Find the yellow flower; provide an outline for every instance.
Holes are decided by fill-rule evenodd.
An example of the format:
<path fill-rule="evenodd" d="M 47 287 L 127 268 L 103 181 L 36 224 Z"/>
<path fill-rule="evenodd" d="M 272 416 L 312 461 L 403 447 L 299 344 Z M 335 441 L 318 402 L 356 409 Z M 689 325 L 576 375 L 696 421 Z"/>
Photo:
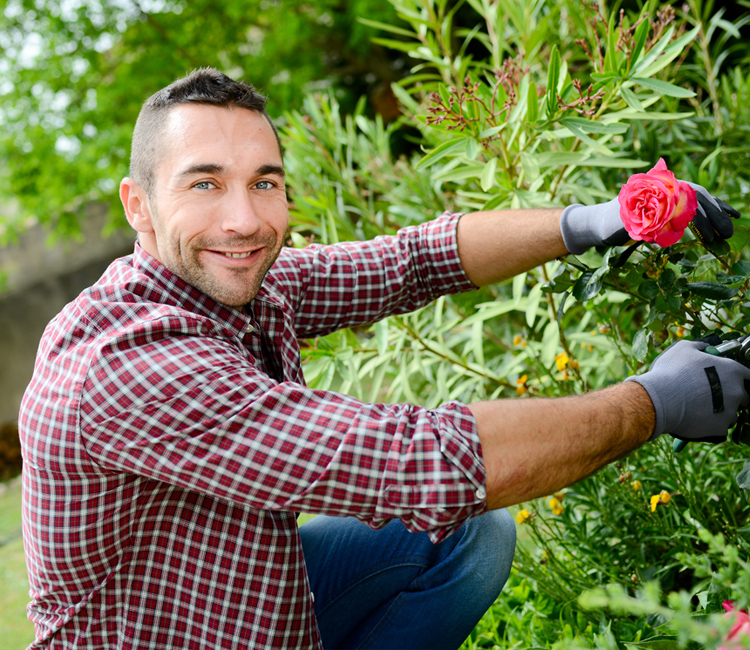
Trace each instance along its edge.
<path fill-rule="evenodd" d="M 558 371 L 563 371 L 566 367 L 569 361 L 569 357 L 566 353 L 562 353 L 555 356 L 555 361 Z"/>
<path fill-rule="evenodd" d="M 516 520 L 519 525 L 525 524 L 531 517 L 531 515 L 527 509 L 521 509 L 516 515 Z"/>
<path fill-rule="evenodd" d="M 549 504 L 551 508 L 554 515 L 559 515 L 563 513 L 564 508 L 561 503 L 560 500 L 554 497 L 549 500 Z"/>
<path fill-rule="evenodd" d="M 559 501 L 563 501 L 563 500 L 565 497 L 565 493 L 561 492 L 559 492 L 554 495 Z"/>
<path fill-rule="evenodd" d="M 513 340 L 513 345 L 518 346 L 525 347 L 523 348 L 527 347 L 527 344 L 523 337 L 519 335 L 516 335 Z"/>
<path fill-rule="evenodd" d="M 579 362 L 576 360 L 570 360 L 568 364 L 568 367 L 573 370 L 578 370 L 580 367 Z"/>
<path fill-rule="evenodd" d="M 528 375 L 524 374 L 516 381 L 517 387 L 516 391 L 519 396 L 524 394 L 529 391 L 526 383 L 528 379 Z"/>
<path fill-rule="evenodd" d="M 654 512 L 658 504 L 667 504 L 671 499 L 671 495 L 667 491 L 663 490 L 659 494 L 651 496 L 650 500 L 651 506 L 651 511 Z"/>
<path fill-rule="evenodd" d="M 642 487 L 642 483 L 638 480 L 636 480 L 631 483 L 631 486 L 634 491 L 639 491 Z"/>
<path fill-rule="evenodd" d="M 683 338 L 685 335 L 685 328 L 681 326 L 676 330 L 676 336 L 679 338 Z"/>

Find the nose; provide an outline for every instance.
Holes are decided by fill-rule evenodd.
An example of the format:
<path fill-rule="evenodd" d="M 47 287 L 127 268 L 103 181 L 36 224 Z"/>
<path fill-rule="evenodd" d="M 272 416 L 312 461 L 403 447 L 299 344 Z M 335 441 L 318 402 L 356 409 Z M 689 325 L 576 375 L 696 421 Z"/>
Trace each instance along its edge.
<path fill-rule="evenodd" d="M 222 217 L 222 230 L 229 233 L 233 233 L 245 236 L 250 236 L 259 230 L 262 225 L 258 210 L 256 210 L 252 194 L 245 188 L 232 190 L 229 194 Z"/>

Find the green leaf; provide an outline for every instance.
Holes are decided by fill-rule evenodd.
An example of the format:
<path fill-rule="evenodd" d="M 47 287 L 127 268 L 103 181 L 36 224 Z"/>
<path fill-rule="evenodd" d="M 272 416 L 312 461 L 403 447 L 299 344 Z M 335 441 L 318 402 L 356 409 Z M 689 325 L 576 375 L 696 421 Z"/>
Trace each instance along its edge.
<path fill-rule="evenodd" d="M 665 95 L 680 98 L 687 98 L 696 96 L 694 92 L 668 82 L 649 78 L 633 77 L 632 81 L 640 85 Z"/>
<path fill-rule="evenodd" d="M 375 325 L 375 330 L 378 353 L 381 355 L 385 355 L 388 351 L 389 328 L 387 320 L 380 320 Z"/>
<path fill-rule="evenodd" d="M 541 360 L 543 365 L 548 367 L 552 364 L 560 342 L 559 335 L 560 331 L 558 322 L 553 320 L 548 323 L 543 334 L 541 346 Z"/>
<path fill-rule="evenodd" d="M 618 119 L 643 120 L 658 120 L 677 121 L 694 115 L 694 112 L 677 112 L 673 113 L 665 112 L 659 112 L 641 111 L 630 108 L 619 111 L 615 113 L 611 113 L 608 117 Z"/>
<path fill-rule="evenodd" d="M 480 183 L 482 190 L 486 192 L 493 187 L 495 183 L 495 179 L 497 167 L 497 159 L 493 157 L 486 163 L 482 172 Z"/>
<path fill-rule="evenodd" d="M 657 44 L 650 51 L 639 64 L 633 74 L 642 77 L 651 77 L 664 68 L 682 53 L 690 42 L 697 36 L 700 30 L 699 26 L 688 32 L 676 40 L 664 49 L 665 45 L 670 41 L 674 30 L 674 26 L 671 26 Z"/>
<path fill-rule="evenodd" d="M 489 138 L 501 132 L 507 126 L 507 122 L 504 122 L 503 124 L 483 130 L 479 135 L 479 139 Z"/>
<path fill-rule="evenodd" d="M 659 292 L 659 288 L 657 282 L 649 280 L 643 282 L 638 286 L 637 291 L 640 296 L 647 300 L 651 300 L 657 296 Z"/>
<path fill-rule="evenodd" d="M 534 157 L 529 155 L 526 151 L 522 151 L 520 155 L 522 169 L 527 182 L 532 183 L 539 177 L 540 171 L 539 167 Z"/>
<path fill-rule="evenodd" d="M 484 340 L 484 323 L 480 321 L 476 321 L 472 327 L 472 348 L 474 355 L 474 360 L 483 367 L 485 365 L 484 348 L 483 350 Z"/>
<path fill-rule="evenodd" d="M 416 165 L 417 169 L 430 167 L 445 157 L 450 155 L 454 155 L 460 152 L 464 152 L 466 145 L 466 137 L 457 137 L 442 143 L 422 158 Z"/>
<path fill-rule="evenodd" d="M 529 155 L 530 159 L 539 167 L 575 165 L 582 166 L 603 167 L 620 168 L 627 169 L 644 167 L 650 163 L 633 159 L 620 158 L 615 156 L 607 157 L 601 156 L 591 157 L 589 152 L 549 152 L 536 155 Z"/>
<path fill-rule="evenodd" d="M 642 112 L 646 110 L 645 108 L 636 95 L 636 94 L 627 88 L 621 87 L 619 91 L 620 96 L 624 99 L 628 106 L 637 111 Z"/>
<path fill-rule="evenodd" d="M 738 285 L 742 284 L 746 280 L 746 276 L 742 275 L 727 275 L 723 274 L 719 277 L 717 276 L 721 284 L 730 286 L 733 285 Z"/>
<path fill-rule="evenodd" d="M 406 53 L 412 53 L 418 48 L 419 44 L 417 43 L 412 43 L 385 38 L 375 37 L 372 42 L 383 46 L 387 48 L 405 52 Z"/>
<path fill-rule="evenodd" d="M 674 283 L 676 279 L 676 273 L 671 269 L 667 267 L 662 273 L 658 279 L 658 283 L 660 287 L 664 290 L 668 290 Z"/>
<path fill-rule="evenodd" d="M 582 164 L 586 166 L 612 168 L 629 169 L 640 168 L 648 165 L 648 163 L 640 160 L 633 159 L 619 158 L 614 156 L 608 157 L 597 156 L 586 159 Z"/>
<path fill-rule="evenodd" d="M 566 118 L 562 118 L 561 123 L 564 126 L 576 137 L 587 144 L 596 151 L 606 154 L 612 154 L 611 150 L 601 143 L 588 136 L 578 125 Z"/>
<path fill-rule="evenodd" d="M 660 636 L 631 643 L 626 641 L 625 645 L 628 649 L 637 650 L 682 650 L 685 646 L 680 642 L 676 636 Z"/>
<path fill-rule="evenodd" d="M 612 12 L 610 16 L 609 24 L 607 29 L 608 39 L 607 51 L 605 56 L 604 69 L 607 72 L 616 70 L 618 59 L 617 42 L 619 34 L 615 21 L 616 16 L 616 12 Z"/>
<path fill-rule="evenodd" d="M 743 469 L 739 473 L 736 478 L 738 484 L 742 489 L 750 490 L 750 460 L 744 462 Z"/>
<path fill-rule="evenodd" d="M 557 94 L 556 96 L 561 65 L 561 60 L 557 45 L 555 44 L 552 49 L 550 57 L 550 62 L 548 71 L 547 90 L 546 102 L 548 115 L 553 115 L 557 109 Z"/>
<path fill-rule="evenodd" d="M 357 18 L 358 22 L 371 27 L 392 33 L 412 38 L 416 37 L 413 31 L 408 30 L 384 23 L 359 17 L 361 18 Z"/>
<path fill-rule="evenodd" d="M 542 296 L 542 284 L 536 284 L 529 293 L 526 311 L 526 320 L 527 324 L 530 328 L 533 327 L 537 316 L 537 312 Z"/>
<path fill-rule="evenodd" d="M 621 134 L 627 132 L 628 126 L 617 123 L 606 124 L 578 117 L 568 117 L 562 120 L 564 125 L 573 124 L 582 131 L 588 133 L 611 134 Z"/>
<path fill-rule="evenodd" d="M 579 277 L 572 289 L 572 294 L 576 300 L 584 302 L 597 295 L 602 287 L 601 281 L 596 278 L 594 272 L 586 271 Z"/>
<path fill-rule="evenodd" d="M 479 144 L 475 138 L 471 137 L 466 139 L 466 149 L 465 154 L 468 160 L 474 160 L 477 156 L 479 152 Z"/>
<path fill-rule="evenodd" d="M 529 85 L 527 95 L 527 122 L 533 123 L 539 118 L 539 100 L 537 94 L 537 88 L 535 83 L 531 82 Z"/>
<path fill-rule="evenodd" d="M 689 291 L 701 297 L 713 300 L 725 300 L 730 299 L 736 296 L 739 291 L 735 288 L 728 287 L 717 282 L 705 281 L 699 282 L 689 282 L 686 286 Z"/>
<path fill-rule="evenodd" d="M 649 20 L 645 19 L 639 24 L 636 30 L 633 41 L 633 45 L 630 56 L 631 68 L 637 63 L 646 41 L 648 35 L 649 25 Z"/>
<path fill-rule="evenodd" d="M 741 260 L 732 265 L 732 272 L 738 275 L 741 275 L 745 277 L 750 277 L 750 261 Z"/>
<path fill-rule="evenodd" d="M 640 329 L 636 334 L 633 340 L 632 349 L 633 354 L 638 361 L 642 363 L 645 359 L 648 353 L 648 348 L 650 333 L 647 329 Z"/>
<path fill-rule="evenodd" d="M 519 304 L 522 296 L 527 274 L 525 273 L 521 273 L 513 278 L 512 285 L 512 295 L 514 304 L 517 305 Z"/>
<path fill-rule="evenodd" d="M 680 295 L 672 293 L 658 296 L 656 302 L 656 308 L 659 312 L 666 313 L 678 314 L 681 304 L 681 299 Z"/>

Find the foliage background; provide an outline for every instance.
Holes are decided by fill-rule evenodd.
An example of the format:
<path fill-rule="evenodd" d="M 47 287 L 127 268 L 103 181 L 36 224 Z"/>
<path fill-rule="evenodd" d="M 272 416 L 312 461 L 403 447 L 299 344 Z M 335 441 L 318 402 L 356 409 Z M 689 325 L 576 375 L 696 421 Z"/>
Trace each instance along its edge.
<path fill-rule="evenodd" d="M 631 173 L 647 170 L 662 156 L 679 178 L 699 183 L 747 214 L 750 206 L 750 74 L 747 47 L 750 4 L 690 0 L 686 3 L 475 0 L 323 1 L 193 3 L 121 0 L 53 2 L 16 0 L 3 3 L 5 28 L 0 34 L 2 194 L 17 207 L 2 223 L 7 238 L 35 219 L 62 236 L 75 235 L 83 201 L 116 202 L 115 181 L 126 173 L 129 134 L 142 99 L 190 68 L 211 64 L 250 81 L 270 95 L 272 111 L 279 112 L 293 207 L 292 245 L 367 238 L 428 219 L 442 211 L 592 203 L 612 198 Z M 746 294 L 750 272 L 747 221 L 742 218 L 729 244 L 706 247 L 688 233 L 681 243 L 665 250 L 646 245 L 568 256 L 502 284 L 462 296 L 444 298 L 420 312 L 304 344 L 306 377 L 311 385 L 349 392 L 368 400 L 411 401 L 431 406 L 447 400 L 567 395 L 597 388 L 644 370 L 657 353 L 678 338 L 747 331 L 750 318 Z M 729 598 L 746 609 L 750 592 L 748 479 L 746 446 L 693 444 L 679 455 L 662 439 L 564 492 L 517 508 L 521 540 L 510 585 L 466 643 L 466 648 L 714 648 L 727 627 L 720 603 Z"/>

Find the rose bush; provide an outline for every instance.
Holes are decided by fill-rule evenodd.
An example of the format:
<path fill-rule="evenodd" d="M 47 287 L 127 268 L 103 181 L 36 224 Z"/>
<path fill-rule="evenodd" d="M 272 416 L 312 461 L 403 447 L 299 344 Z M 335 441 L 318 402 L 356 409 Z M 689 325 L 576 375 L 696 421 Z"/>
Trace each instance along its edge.
<path fill-rule="evenodd" d="M 689 224 L 694 218 L 698 205 L 696 191 L 688 184 L 677 180 L 672 172 L 668 170 L 664 159 L 660 158 L 656 165 L 649 171 L 632 175 L 622 187 L 618 195 L 620 206 L 620 215 L 626 230 L 634 240 L 653 242 L 663 247 L 671 246 L 680 240 Z"/>

